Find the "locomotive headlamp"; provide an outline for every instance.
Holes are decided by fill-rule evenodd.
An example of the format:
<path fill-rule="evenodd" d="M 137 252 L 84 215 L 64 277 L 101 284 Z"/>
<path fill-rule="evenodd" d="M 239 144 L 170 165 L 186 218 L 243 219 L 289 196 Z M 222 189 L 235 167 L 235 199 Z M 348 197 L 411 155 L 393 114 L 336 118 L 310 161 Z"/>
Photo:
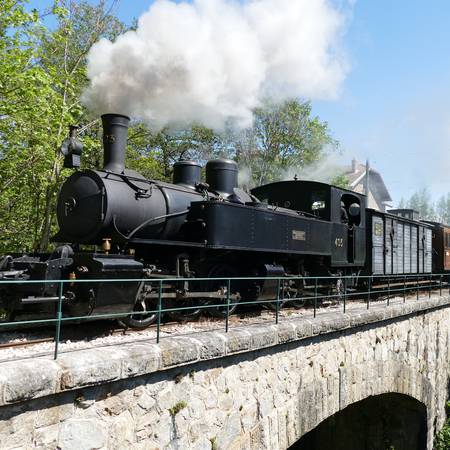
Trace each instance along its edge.
<path fill-rule="evenodd" d="M 64 140 L 61 146 L 60 151 L 64 158 L 64 162 L 63 166 L 66 168 L 79 168 L 81 163 L 81 157 L 83 146 L 81 142 L 77 138 L 77 134 L 78 126 L 70 125 L 69 128 L 69 137 Z"/>

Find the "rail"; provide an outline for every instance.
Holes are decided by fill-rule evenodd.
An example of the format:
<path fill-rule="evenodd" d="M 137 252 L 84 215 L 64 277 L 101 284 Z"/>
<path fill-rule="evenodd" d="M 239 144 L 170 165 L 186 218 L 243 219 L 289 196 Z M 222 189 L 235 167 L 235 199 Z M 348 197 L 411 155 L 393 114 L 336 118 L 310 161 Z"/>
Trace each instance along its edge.
<path fill-rule="evenodd" d="M 221 318 L 226 333 L 230 327 L 230 318 L 235 307 L 262 305 L 273 312 L 273 323 L 279 323 L 282 307 L 290 304 L 297 308 L 304 307 L 306 313 L 315 318 L 319 308 L 327 302 L 342 309 L 344 314 L 354 300 L 359 306 L 369 309 L 373 303 L 383 302 L 388 308 L 394 299 L 397 303 L 421 299 L 425 294 L 429 299 L 433 293 L 450 295 L 450 273 L 430 274 L 339 276 L 324 276 L 304 277 L 300 276 L 278 277 L 157 278 L 135 279 L 87 279 L 65 280 L 0 280 L 0 301 L 6 285 L 50 284 L 58 286 L 58 296 L 48 298 L 55 303 L 54 316 L 40 319 L 24 320 L 11 320 L 7 316 L 7 310 L 3 308 L 3 319 L 0 314 L 0 332 L 26 326 L 50 325 L 55 326 L 53 358 L 57 360 L 61 338 L 63 324 L 101 319 L 122 319 L 128 316 L 138 316 L 156 315 L 156 343 L 160 342 L 164 316 L 169 313 L 187 313 L 191 311 L 215 311 Z M 74 286 L 78 283 L 98 284 L 111 283 L 143 283 L 149 287 L 154 308 L 141 311 L 70 316 L 64 315 L 66 285 Z M 191 285 L 197 294 L 193 297 L 185 296 Z M 176 294 L 164 292 L 165 288 L 175 289 Z M 256 300 L 261 293 L 265 294 L 263 300 Z M 212 288 L 215 294 L 208 296 Z M 205 297 L 201 299 L 201 292 L 205 292 Z M 268 298 L 267 291 L 273 295 Z"/>

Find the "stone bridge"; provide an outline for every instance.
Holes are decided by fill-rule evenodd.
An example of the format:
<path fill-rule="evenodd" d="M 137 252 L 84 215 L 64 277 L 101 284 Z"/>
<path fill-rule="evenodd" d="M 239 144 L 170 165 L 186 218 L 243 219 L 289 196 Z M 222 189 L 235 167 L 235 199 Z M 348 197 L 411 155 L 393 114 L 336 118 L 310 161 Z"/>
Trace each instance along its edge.
<path fill-rule="evenodd" d="M 0 364 L 0 449 L 181 449 L 211 450 L 296 449 L 432 449 L 434 433 L 445 423 L 445 404 L 448 398 L 450 299 L 443 296 L 402 304 L 352 309 L 346 313 L 324 313 L 315 318 L 285 319 L 277 325 L 258 325 L 232 329 L 227 333 L 219 331 L 196 333 L 189 336 L 163 338 L 159 344 L 152 342 L 128 344 L 63 354 L 55 361 L 43 358 Z"/>

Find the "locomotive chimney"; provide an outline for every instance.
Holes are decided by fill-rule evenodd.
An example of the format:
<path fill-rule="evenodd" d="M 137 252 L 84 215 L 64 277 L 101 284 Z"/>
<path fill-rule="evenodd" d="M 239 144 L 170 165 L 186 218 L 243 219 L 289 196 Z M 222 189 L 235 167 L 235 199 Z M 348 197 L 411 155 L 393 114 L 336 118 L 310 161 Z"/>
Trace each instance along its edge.
<path fill-rule="evenodd" d="M 124 173 L 125 167 L 125 158 L 127 135 L 130 118 L 126 116 L 117 114 L 105 114 L 101 116 L 102 120 L 103 132 L 104 162 L 104 170 L 109 172 Z"/>

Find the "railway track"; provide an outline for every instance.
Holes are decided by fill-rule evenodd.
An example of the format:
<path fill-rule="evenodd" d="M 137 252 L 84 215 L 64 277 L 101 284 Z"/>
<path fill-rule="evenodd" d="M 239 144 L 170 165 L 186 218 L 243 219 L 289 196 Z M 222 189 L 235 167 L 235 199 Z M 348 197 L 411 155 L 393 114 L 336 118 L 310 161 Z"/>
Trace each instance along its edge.
<path fill-rule="evenodd" d="M 115 322 L 105 321 L 88 322 L 81 324 L 67 324 L 62 326 L 59 344 L 63 351 L 73 351 L 82 348 L 91 348 L 97 346 L 121 344 L 155 339 L 158 325 L 153 324 L 143 330 L 121 327 L 117 326 Z M 6 351 L 11 350 L 42 348 L 42 352 L 33 352 L 33 356 L 44 356 L 52 353 L 55 343 L 55 326 L 38 329 L 29 329 L 18 332 L 11 331 L 0 333 L 0 362 L 10 359 L 2 357 Z M 165 319 L 160 325 L 160 330 L 162 337 L 176 334 L 186 334 L 217 329 L 224 329 L 225 319 L 216 317 L 202 316 L 194 321 L 182 323 Z M 248 324 L 265 323 L 274 323 L 275 310 L 269 308 L 257 309 L 252 308 L 229 316 L 229 327 Z M 388 293 L 384 290 L 372 293 L 378 297 L 370 299 L 372 304 L 387 303 L 394 298 L 397 302 L 407 301 L 413 301 L 417 295 L 416 291 L 408 291 L 404 298 L 402 292 L 394 292 Z M 311 303 L 303 308 L 289 307 L 284 307 L 277 312 L 281 320 L 296 317 L 311 317 L 315 306 Z M 342 298 L 320 303 L 317 308 L 318 315 L 324 312 L 342 309 Z M 356 293 L 347 295 L 347 308 L 358 307 L 364 307 L 367 303 L 367 293 L 358 297 Z M 436 288 L 429 293 L 431 295 L 440 293 L 440 289 Z M 421 291 L 420 296 L 424 296 L 427 291 Z M 389 288 L 396 288 L 393 284 Z"/>

